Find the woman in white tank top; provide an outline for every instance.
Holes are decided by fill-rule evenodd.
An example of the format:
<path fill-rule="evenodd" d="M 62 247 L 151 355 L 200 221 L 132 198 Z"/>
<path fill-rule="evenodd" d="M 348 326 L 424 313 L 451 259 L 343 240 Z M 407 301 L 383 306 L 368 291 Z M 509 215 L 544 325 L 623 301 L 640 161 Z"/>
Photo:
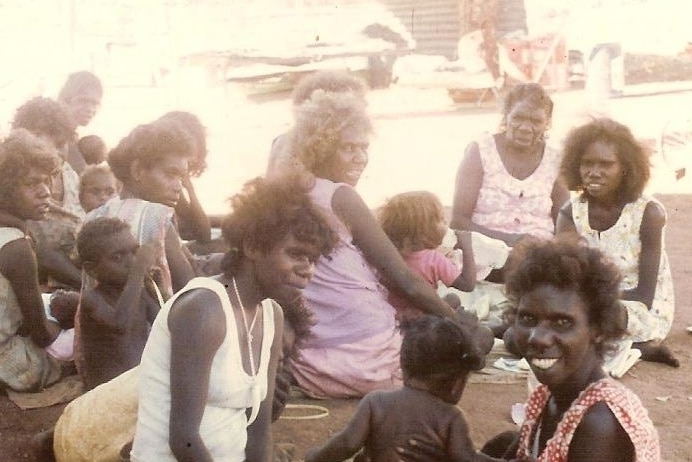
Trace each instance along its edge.
<path fill-rule="evenodd" d="M 243 192 L 232 199 L 233 212 L 224 223 L 223 233 L 231 249 L 224 260 L 223 274 L 209 278 L 196 278 L 167 302 L 155 321 L 139 367 L 139 400 L 138 419 L 131 457 L 133 461 L 172 461 L 176 460 L 215 461 L 269 461 L 271 456 L 270 424 L 275 377 L 282 350 L 283 312 L 276 300 L 289 302 L 297 298 L 312 276 L 316 260 L 331 251 L 335 239 L 329 226 L 313 207 L 306 194 L 288 182 L 277 184 L 258 179 L 248 184 Z"/>

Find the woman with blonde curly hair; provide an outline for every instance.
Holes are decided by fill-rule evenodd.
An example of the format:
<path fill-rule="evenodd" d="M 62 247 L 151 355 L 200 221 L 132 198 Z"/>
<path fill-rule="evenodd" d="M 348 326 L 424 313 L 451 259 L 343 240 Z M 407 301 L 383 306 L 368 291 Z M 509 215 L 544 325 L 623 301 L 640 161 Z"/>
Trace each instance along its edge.
<path fill-rule="evenodd" d="M 319 260 L 314 276 L 304 293 L 316 319 L 312 337 L 307 340 L 293 366 L 293 372 L 298 385 L 311 395 L 326 397 L 360 397 L 373 390 L 395 388 L 401 385 L 401 373 L 399 368 L 400 334 L 395 325 L 395 310 L 387 301 L 387 289 L 396 291 L 415 307 L 426 313 L 449 317 L 458 316 L 426 282 L 409 268 L 377 222 L 374 216 L 354 188 L 368 163 L 368 149 L 372 126 L 363 99 L 347 92 L 328 92 L 317 90 L 297 110 L 292 142 L 294 151 L 307 171 L 312 174 L 310 198 L 328 217 L 339 237 L 339 244 L 331 256 Z M 476 333 L 487 342 L 492 340 L 489 330 L 481 329 Z M 466 319 L 475 329 L 477 320 Z"/>

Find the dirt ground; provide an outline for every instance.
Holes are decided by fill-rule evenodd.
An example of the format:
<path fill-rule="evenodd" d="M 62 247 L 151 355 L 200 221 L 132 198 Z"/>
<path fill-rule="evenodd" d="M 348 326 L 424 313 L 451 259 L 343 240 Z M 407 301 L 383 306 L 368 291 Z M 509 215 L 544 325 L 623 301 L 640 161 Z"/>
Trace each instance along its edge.
<path fill-rule="evenodd" d="M 688 227 L 692 220 L 692 197 L 685 195 L 662 195 L 658 197 L 667 208 L 669 218 L 666 242 L 674 277 L 677 304 L 676 319 L 667 343 L 681 361 L 681 368 L 675 369 L 658 364 L 638 362 L 622 380 L 637 393 L 644 403 L 660 433 L 663 459 L 669 462 L 692 461 L 692 417 L 692 352 L 689 347 L 692 337 L 685 329 L 692 324 L 692 285 L 688 285 L 692 271 L 692 257 L 687 240 Z M 525 383 L 518 382 L 506 384 L 470 383 L 459 405 L 465 411 L 471 427 L 473 440 L 479 445 L 495 434 L 515 427 L 510 418 L 510 405 L 525 400 L 527 392 Z M 310 401 L 295 397 L 290 404 L 307 404 L 326 408 L 329 415 L 313 419 L 281 419 L 273 426 L 276 443 L 293 449 L 295 460 L 302 460 L 307 448 L 320 443 L 344 426 L 357 404 L 357 400 Z M 58 405 L 36 410 L 21 411 L 4 393 L 0 397 L 0 462 L 34 461 L 27 444 L 29 438 L 37 432 L 52 427 L 65 405 Z M 324 414 L 318 409 L 301 415 L 297 410 L 289 409 L 287 413 L 292 416 Z"/>

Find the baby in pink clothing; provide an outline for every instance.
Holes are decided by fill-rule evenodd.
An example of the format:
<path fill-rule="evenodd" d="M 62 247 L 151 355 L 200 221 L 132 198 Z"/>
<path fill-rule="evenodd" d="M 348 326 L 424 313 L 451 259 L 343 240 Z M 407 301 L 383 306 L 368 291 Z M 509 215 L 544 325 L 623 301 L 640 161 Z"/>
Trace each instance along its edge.
<path fill-rule="evenodd" d="M 399 194 L 389 199 L 379 211 L 379 221 L 384 231 L 399 251 L 407 264 L 433 287 L 437 288 L 439 283 L 468 293 L 474 289 L 476 281 L 476 268 L 472 247 L 471 232 L 457 231 L 457 246 L 462 252 L 461 266 L 456 264 L 437 249 L 449 229 L 444 216 L 444 210 L 438 197 L 428 191 L 413 191 Z M 409 304 L 404 296 L 391 290 L 387 299 L 397 310 L 397 319 L 401 323 L 419 316 L 423 313 Z M 462 304 L 456 295 L 450 294 L 444 299 L 457 310 Z"/>

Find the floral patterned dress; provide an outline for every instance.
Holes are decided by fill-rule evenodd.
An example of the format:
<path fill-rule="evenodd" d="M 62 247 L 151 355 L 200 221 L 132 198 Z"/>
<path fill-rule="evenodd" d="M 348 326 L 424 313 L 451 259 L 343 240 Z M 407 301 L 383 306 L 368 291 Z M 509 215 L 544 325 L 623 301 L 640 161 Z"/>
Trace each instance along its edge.
<path fill-rule="evenodd" d="M 634 202 L 625 205 L 616 223 L 610 228 L 600 232 L 591 228 L 589 222 L 588 201 L 578 197 L 571 200 L 573 220 L 577 231 L 590 245 L 600 249 L 610 256 L 623 275 L 621 290 L 632 289 L 638 285 L 639 269 L 639 262 L 641 251 L 640 229 L 645 209 L 649 202 L 656 201 L 652 198 L 643 196 Z M 650 311 L 642 302 L 624 301 L 628 311 L 628 334 L 634 342 L 664 339 L 670 331 L 674 316 L 675 302 L 672 276 L 663 239 L 657 282 L 653 303 Z"/>
<path fill-rule="evenodd" d="M 472 218 L 473 222 L 493 230 L 509 233 L 526 234 L 549 239 L 554 235 L 554 223 L 551 215 L 552 205 L 552 191 L 559 172 L 561 156 L 559 151 L 546 146 L 540 163 L 534 172 L 525 179 L 520 180 L 511 175 L 504 166 L 492 134 L 486 133 L 477 140 L 483 172 L 483 177 Z"/>
<path fill-rule="evenodd" d="M 658 434 L 646 410 L 637 396 L 618 381 L 610 378 L 604 378 L 588 386 L 572 404 L 559 422 L 554 434 L 547 442 L 541 454 L 536 454 L 533 448 L 536 435 L 540 428 L 541 417 L 551 395 L 546 385 L 540 385 L 529 398 L 526 408 L 526 418 L 521 428 L 519 447 L 517 454 L 518 458 L 530 456 L 537 458 L 537 462 L 566 462 L 568 458 L 569 448 L 576 429 L 584 416 L 593 405 L 602 402 L 606 404 L 630 438 L 634 447 L 637 462 L 660 462 L 660 447 Z"/>

